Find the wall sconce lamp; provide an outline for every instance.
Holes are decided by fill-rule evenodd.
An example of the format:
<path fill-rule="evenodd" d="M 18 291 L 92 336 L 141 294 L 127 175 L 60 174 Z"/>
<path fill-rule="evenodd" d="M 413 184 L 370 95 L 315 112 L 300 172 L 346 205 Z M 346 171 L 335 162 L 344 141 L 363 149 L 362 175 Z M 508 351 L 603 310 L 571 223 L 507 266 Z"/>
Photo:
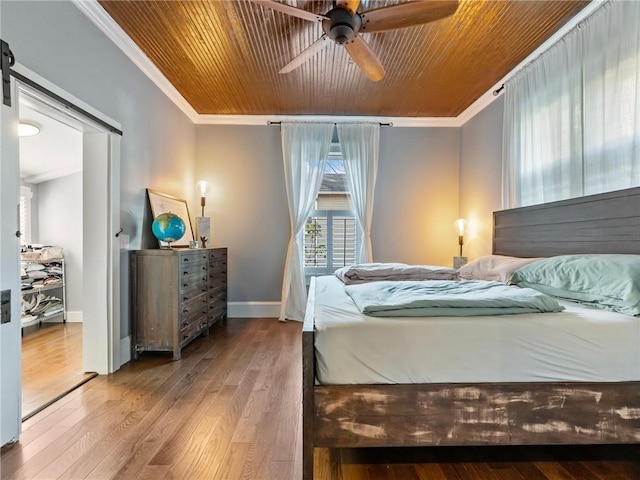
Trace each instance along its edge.
<path fill-rule="evenodd" d="M 202 248 L 206 248 L 206 243 L 210 237 L 210 218 L 204 216 L 204 208 L 206 204 L 206 195 L 211 191 L 210 184 L 206 181 L 203 180 L 196 183 L 196 191 L 200 194 L 201 216 L 196 218 L 196 233 L 199 240 L 199 246 Z"/>
<path fill-rule="evenodd" d="M 467 225 L 466 219 L 459 218 L 454 223 L 455 229 L 458 235 L 459 255 L 453 258 L 454 268 L 459 268 L 467 263 L 467 257 L 462 257 L 462 252 L 464 241 L 464 236 Z"/>

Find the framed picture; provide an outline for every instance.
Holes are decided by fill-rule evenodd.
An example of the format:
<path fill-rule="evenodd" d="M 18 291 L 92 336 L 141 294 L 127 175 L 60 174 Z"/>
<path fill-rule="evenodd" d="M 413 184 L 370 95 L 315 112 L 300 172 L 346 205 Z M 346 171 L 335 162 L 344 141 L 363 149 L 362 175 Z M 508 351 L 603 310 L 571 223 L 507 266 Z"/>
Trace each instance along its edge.
<path fill-rule="evenodd" d="M 159 215 L 163 213 L 172 213 L 180 217 L 185 222 L 185 233 L 181 239 L 170 243 L 172 247 L 188 247 L 190 243 L 194 240 L 193 232 L 190 217 L 186 200 L 156 191 L 151 189 L 147 189 L 147 193 L 151 209 L 152 215 L 154 219 Z M 163 247 L 167 242 L 160 242 Z"/>

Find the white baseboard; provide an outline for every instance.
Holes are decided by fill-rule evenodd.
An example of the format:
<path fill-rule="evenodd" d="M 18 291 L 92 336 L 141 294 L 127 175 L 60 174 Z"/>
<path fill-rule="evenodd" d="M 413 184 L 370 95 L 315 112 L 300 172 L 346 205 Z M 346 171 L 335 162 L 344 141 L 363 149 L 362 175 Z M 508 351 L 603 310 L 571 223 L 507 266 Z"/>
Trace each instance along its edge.
<path fill-rule="evenodd" d="M 227 316 L 230 318 L 278 318 L 280 315 L 280 302 L 228 302 L 227 308 L 228 312 Z"/>
<path fill-rule="evenodd" d="M 66 311 L 66 323 L 83 323 L 83 311 Z M 56 315 L 50 319 L 45 318 L 42 323 L 63 323 L 63 315 Z"/>
<path fill-rule="evenodd" d="M 131 336 L 129 336 L 120 339 L 120 366 L 124 365 L 131 360 Z"/>

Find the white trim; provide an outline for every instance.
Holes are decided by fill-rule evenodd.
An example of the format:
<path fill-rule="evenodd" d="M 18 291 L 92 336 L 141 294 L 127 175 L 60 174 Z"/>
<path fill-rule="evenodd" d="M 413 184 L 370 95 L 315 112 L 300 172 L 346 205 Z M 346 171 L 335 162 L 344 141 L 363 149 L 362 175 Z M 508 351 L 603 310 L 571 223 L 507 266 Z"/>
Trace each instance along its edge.
<path fill-rule="evenodd" d="M 127 336 L 127 337 L 120 339 L 120 355 L 119 359 L 120 361 L 120 366 L 124 365 L 131 360 L 131 336 Z"/>
<path fill-rule="evenodd" d="M 228 318 L 278 318 L 280 314 L 280 302 L 259 302 L 252 301 L 248 302 L 228 302 L 227 306 L 228 310 Z"/>
<path fill-rule="evenodd" d="M 456 127 L 460 126 L 456 117 L 386 117 L 362 116 L 318 115 L 198 115 L 195 124 L 226 125 L 264 125 L 270 122 L 296 121 L 323 122 L 369 122 L 388 123 L 395 127 Z"/>
<path fill-rule="evenodd" d="M 166 78 L 116 22 L 106 12 L 99 4 L 96 0 L 72 0 L 76 7 L 81 11 L 140 69 L 192 122 L 197 123 L 198 114 L 170 82 Z"/>
<path fill-rule="evenodd" d="M 66 311 L 66 320 L 63 319 L 63 315 L 56 315 L 51 318 L 44 318 L 42 323 L 63 323 L 64 320 L 66 323 L 83 323 L 83 311 Z"/>
<path fill-rule="evenodd" d="M 290 120 L 303 121 L 370 121 L 384 123 L 390 123 L 395 127 L 461 127 L 474 116 L 498 98 L 492 93 L 508 80 L 519 70 L 532 61 L 549 48 L 603 4 L 607 0 L 594 0 L 586 6 L 537 49 L 459 115 L 455 117 L 377 117 L 355 116 L 312 116 L 226 115 L 210 115 L 198 114 L 193 108 L 113 19 L 106 12 L 96 0 L 71 0 L 116 46 L 120 48 L 143 73 L 156 84 L 165 95 L 195 124 L 226 125 L 265 125 L 269 121 L 278 122 Z"/>

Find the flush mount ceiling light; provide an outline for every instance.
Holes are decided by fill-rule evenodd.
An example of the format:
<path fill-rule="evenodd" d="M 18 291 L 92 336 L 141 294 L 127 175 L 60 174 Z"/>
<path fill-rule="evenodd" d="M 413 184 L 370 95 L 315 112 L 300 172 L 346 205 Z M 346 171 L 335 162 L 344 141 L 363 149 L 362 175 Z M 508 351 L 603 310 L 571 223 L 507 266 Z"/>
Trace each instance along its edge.
<path fill-rule="evenodd" d="M 18 132 L 19 137 L 28 137 L 38 135 L 40 132 L 40 127 L 34 123 L 20 122 Z"/>

